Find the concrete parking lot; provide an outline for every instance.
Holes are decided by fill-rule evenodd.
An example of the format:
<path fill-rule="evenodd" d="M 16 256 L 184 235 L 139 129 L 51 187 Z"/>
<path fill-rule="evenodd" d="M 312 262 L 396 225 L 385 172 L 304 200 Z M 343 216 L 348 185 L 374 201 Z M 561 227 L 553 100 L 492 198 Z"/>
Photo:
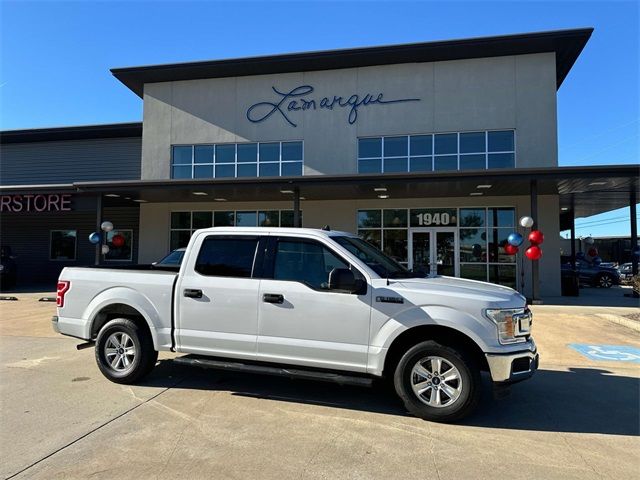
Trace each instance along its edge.
<path fill-rule="evenodd" d="M 565 479 L 640 478 L 640 362 L 593 360 L 567 345 L 578 344 L 640 347 L 640 332 L 612 321 L 614 316 L 634 315 L 639 309 L 553 306 L 536 306 L 534 332 L 541 355 L 541 369 L 533 379 L 513 387 L 512 396 L 495 402 L 487 388 L 477 414 L 454 426 L 429 423 L 407 415 L 399 401 L 388 391 L 189 368 L 171 364 L 172 355 L 161 354 L 158 366 L 144 384 L 132 387 L 113 384 L 104 379 L 94 363 L 94 349 L 75 350 L 79 341 L 55 335 L 49 326 L 55 304 L 38 302 L 38 294 L 18 294 L 19 302 L 0 301 L 0 476 L 6 478 L 63 479 L 73 478 L 217 478 L 323 478 L 387 478 L 560 478 Z"/>

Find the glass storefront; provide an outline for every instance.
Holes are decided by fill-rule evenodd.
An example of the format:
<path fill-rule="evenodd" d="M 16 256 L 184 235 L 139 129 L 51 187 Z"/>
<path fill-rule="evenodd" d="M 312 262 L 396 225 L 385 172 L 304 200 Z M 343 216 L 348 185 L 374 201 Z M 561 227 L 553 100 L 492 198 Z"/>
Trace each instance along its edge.
<path fill-rule="evenodd" d="M 516 256 L 507 255 L 504 249 L 507 237 L 515 228 L 515 209 L 511 207 L 472 207 L 466 208 L 367 209 L 358 211 L 358 234 L 400 262 L 414 270 L 492 282 L 516 288 Z"/>

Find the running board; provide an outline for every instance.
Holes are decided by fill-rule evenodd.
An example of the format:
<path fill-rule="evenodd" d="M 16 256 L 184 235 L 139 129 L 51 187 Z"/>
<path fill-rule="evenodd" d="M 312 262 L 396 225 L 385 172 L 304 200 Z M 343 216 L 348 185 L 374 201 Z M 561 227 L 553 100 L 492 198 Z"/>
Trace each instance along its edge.
<path fill-rule="evenodd" d="M 214 359 L 195 355 L 188 355 L 176 358 L 172 361 L 179 364 L 185 365 L 239 372 L 255 373 L 299 379 L 313 380 L 337 383 L 343 385 L 353 385 L 370 387 L 374 381 L 371 378 L 363 376 L 348 375 L 326 371 L 310 370 L 295 368 L 273 366 L 269 366 L 261 364 L 253 364 Z"/>

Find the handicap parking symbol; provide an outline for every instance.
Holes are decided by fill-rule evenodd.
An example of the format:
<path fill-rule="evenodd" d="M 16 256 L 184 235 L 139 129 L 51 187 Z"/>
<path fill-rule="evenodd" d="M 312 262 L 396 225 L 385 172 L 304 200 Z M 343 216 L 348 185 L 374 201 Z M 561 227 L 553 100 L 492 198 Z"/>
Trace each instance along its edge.
<path fill-rule="evenodd" d="M 628 346 L 614 345 L 602 345 L 580 344 L 569 344 L 568 346 L 583 355 L 592 360 L 603 361 L 618 361 L 640 363 L 640 348 Z"/>

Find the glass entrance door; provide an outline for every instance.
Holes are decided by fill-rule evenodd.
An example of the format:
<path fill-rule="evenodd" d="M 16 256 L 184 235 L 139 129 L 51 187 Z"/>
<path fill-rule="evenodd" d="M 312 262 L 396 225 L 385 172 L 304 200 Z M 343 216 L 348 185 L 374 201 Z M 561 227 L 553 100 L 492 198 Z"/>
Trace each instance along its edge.
<path fill-rule="evenodd" d="M 458 247 L 455 229 L 431 228 L 420 228 L 409 230 L 409 268 L 415 271 L 421 271 L 430 276 L 440 275 L 453 276 L 458 276 Z"/>

